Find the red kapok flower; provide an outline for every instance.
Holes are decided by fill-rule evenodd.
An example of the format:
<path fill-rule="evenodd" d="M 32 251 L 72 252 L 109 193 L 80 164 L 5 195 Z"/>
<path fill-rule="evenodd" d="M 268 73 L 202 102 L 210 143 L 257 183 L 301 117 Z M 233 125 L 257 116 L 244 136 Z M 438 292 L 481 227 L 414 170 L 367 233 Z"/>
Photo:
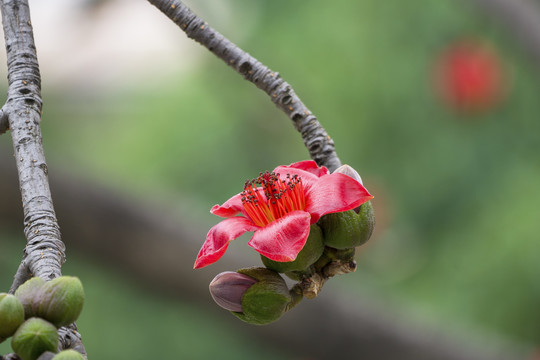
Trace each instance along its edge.
<path fill-rule="evenodd" d="M 194 268 L 201 268 L 216 262 L 225 252 L 230 242 L 248 231 L 255 232 L 247 244 L 264 256 L 272 260 L 282 262 L 293 261 L 304 246 L 309 235 L 310 225 L 316 223 L 324 214 L 346 211 L 357 207 L 373 198 L 359 182 L 346 175 L 339 173 L 329 174 L 327 168 L 317 166 L 314 161 L 303 161 L 286 166 L 279 166 L 272 172 L 261 173 L 257 179 L 246 182 L 242 192 L 232 197 L 223 204 L 212 207 L 211 214 L 227 218 L 211 228 L 195 262 Z"/>
<path fill-rule="evenodd" d="M 434 86 L 441 99 L 453 109 L 467 113 L 473 113 L 491 109 L 502 100 L 506 85 L 503 66 L 499 56 L 492 47 L 472 39 L 465 39 L 451 45 L 439 55 L 434 71 Z"/>

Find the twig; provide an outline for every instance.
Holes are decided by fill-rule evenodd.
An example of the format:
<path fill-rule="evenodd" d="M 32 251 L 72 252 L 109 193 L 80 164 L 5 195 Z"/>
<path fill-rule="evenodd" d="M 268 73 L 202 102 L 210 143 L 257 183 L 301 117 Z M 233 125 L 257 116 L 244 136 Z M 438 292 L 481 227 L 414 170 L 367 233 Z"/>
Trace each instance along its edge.
<path fill-rule="evenodd" d="M 271 70 L 216 31 L 178 0 L 149 0 L 149 2 L 158 8 L 184 31 L 188 37 L 198 42 L 234 69 L 246 79 L 268 94 L 277 107 L 281 109 L 292 121 L 295 127 L 300 133 L 312 159 L 320 165 L 324 165 L 332 171 L 342 165 L 335 151 L 334 143 L 316 118 L 295 93 L 291 86 L 280 77 L 278 73 Z"/>
<path fill-rule="evenodd" d="M 8 96 L 0 117 L 0 130 L 6 129 L 6 121 L 12 137 L 24 212 L 24 230 L 27 240 L 21 264 L 16 274 L 10 291 L 14 292 L 16 288 L 30 276 L 39 276 L 48 281 L 61 275 L 61 266 L 65 260 L 65 247 L 60 237 L 60 231 L 53 206 L 48 179 L 48 170 L 45 159 L 40 125 L 42 104 L 41 93 L 41 81 L 29 10 L 28 0 L 1 0 L 2 22 L 5 36 L 8 72 Z M 67 341 L 64 333 L 60 332 L 65 338 L 60 340 L 64 345 Z M 77 333 L 80 344 L 75 344 L 84 349 Z"/>

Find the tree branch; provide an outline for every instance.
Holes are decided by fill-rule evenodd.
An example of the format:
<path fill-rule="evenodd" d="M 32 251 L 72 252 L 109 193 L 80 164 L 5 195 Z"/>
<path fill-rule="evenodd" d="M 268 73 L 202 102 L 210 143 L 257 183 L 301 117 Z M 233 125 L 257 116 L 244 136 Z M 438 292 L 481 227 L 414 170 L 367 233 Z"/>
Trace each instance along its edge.
<path fill-rule="evenodd" d="M 280 77 L 278 73 L 271 70 L 216 31 L 178 0 L 148 0 L 182 29 L 188 37 L 198 42 L 205 47 L 246 79 L 268 94 L 275 105 L 285 113 L 292 121 L 295 127 L 300 133 L 312 159 L 320 165 L 324 165 L 332 171 L 342 165 L 335 151 L 334 143 L 317 119 L 295 93 L 292 87 Z"/>
<path fill-rule="evenodd" d="M 40 125 L 42 105 L 41 92 L 41 80 L 29 9 L 28 0 L 1 0 L 2 21 L 5 38 L 8 70 L 8 95 L 0 117 L 0 133 L 10 128 L 14 149 L 14 154 L 19 176 L 19 183 L 24 213 L 24 230 L 27 241 L 21 264 L 16 274 L 10 291 L 14 292 L 19 285 L 32 276 L 38 276 L 46 280 L 50 280 L 61 275 L 61 266 L 65 260 L 65 246 L 60 237 L 60 231 L 53 206 L 48 179 L 48 170 L 45 159 Z M 71 331 L 59 331 L 62 338 L 60 343 L 78 347 L 85 354 L 79 333 L 71 334 L 68 340 L 65 335 Z M 78 341 L 74 342 L 70 341 L 75 337 Z"/>
<path fill-rule="evenodd" d="M 60 239 L 59 229 L 52 203 L 47 174 L 47 167 L 44 154 L 40 125 L 42 103 L 40 91 L 40 76 L 29 11 L 27 0 L 3 0 L 2 5 L 2 17 L 5 36 L 8 67 L 8 97 L 3 109 L 8 119 L 13 142 L 24 211 L 24 224 L 25 234 L 28 240 L 23 261 L 31 274 L 49 280 L 61 275 L 60 268 L 64 261 L 64 245 Z"/>

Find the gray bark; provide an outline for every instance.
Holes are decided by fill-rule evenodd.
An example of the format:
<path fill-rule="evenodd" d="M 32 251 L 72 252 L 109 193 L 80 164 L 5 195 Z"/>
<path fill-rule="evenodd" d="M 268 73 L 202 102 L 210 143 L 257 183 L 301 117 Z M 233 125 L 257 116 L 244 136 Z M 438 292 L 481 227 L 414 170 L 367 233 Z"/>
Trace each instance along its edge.
<path fill-rule="evenodd" d="M 256 59 L 241 49 L 211 27 L 196 15 L 187 7 L 178 0 L 148 0 L 160 10 L 185 32 L 188 37 L 198 42 L 257 87 L 267 93 L 276 106 L 284 112 L 292 121 L 295 127 L 300 133 L 311 158 L 319 164 L 325 166 L 332 171 L 339 167 L 341 163 L 335 151 L 334 143 L 317 119 L 295 93 L 291 85 L 284 81 L 277 72 L 271 70 Z"/>
<path fill-rule="evenodd" d="M 61 275 L 61 267 L 65 260 L 65 246 L 61 239 L 59 227 L 53 205 L 48 178 L 48 169 L 45 158 L 40 127 L 42 106 L 41 91 L 41 81 L 30 15 L 28 0 L 1 0 L 2 21 L 5 38 L 8 72 L 8 89 L 7 100 L 1 110 L 0 119 L 0 133 L 10 130 L 14 151 L 14 158 L 18 172 L 20 193 L 22 198 L 24 230 L 27 242 L 21 263 L 14 277 L 10 292 L 14 292 L 18 286 L 32 276 L 39 276 L 48 281 Z M 59 330 L 61 348 L 74 347 L 86 354 L 75 325 L 73 324 Z"/>
<path fill-rule="evenodd" d="M 60 268 L 64 261 L 64 245 L 61 240 L 59 228 L 53 206 L 48 180 L 48 170 L 45 159 L 40 126 L 42 102 L 41 97 L 41 82 L 28 5 L 26 0 L 3 0 L 2 5 L 2 19 L 5 36 L 8 68 L 8 94 L 6 103 L 2 109 L 9 122 L 9 127 L 13 143 L 15 160 L 17 164 L 20 189 L 24 211 L 24 228 L 27 241 L 23 262 L 28 268 L 28 273 L 49 280 L 61 275 Z"/>

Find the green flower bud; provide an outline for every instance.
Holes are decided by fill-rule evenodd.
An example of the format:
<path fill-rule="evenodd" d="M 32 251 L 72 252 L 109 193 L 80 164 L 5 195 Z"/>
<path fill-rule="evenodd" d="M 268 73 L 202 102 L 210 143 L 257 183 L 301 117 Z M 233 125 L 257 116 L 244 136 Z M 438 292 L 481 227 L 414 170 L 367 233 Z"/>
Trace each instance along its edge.
<path fill-rule="evenodd" d="M 40 355 L 46 351 L 56 352 L 58 345 L 58 334 L 55 326 L 45 320 L 38 318 L 30 318 L 23 323 L 18 329 L 13 336 L 11 343 L 12 348 L 19 357 L 23 360 L 36 360 Z"/>
<path fill-rule="evenodd" d="M 239 272 L 257 280 L 257 282 L 247 289 L 242 297 L 242 312 L 230 312 L 240 319 L 251 324 L 260 325 L 268 324 L 280 318 L 286 310 L 288 305 L 291 301 L 291 297 L 287 285 L 281 276 L 276 272 L 263 268 L 249 268 L 237 270 Z"/>
<path fill-rule="evenodd" d="M 359 246 L 365 243 L 371 237 L 375 224 L 375 218 L 373 208 L 370 201 L 361 205 L 358 213 L 352 210 L 324 215 L 318 222 L 319 226 L 323 229 L 325 245 L 338 249 L 345 249 Z"/>
<path fill-rule="evenodd" d="M 15 295 L 22 304 L 24 309 L 25 319 L 37 316 L 32 306 L 34 299 L 45 283 L 45 280 L 39 277 L 33 277 L 20 286 L 18 288 L 15 292 Z"/>
<path fill-rule="evenodd" d="M 324 245 L 323 234 L 320 227 L 313 223 L 310 228 L 310 232 L 305 244 L 301 251 L 298 254 L 294 261 L 286 262 L 282 262 L 274 261 L 262 255 L 261 256 L 262 263 L 269 269 L 281 273 L 300 271 L 304 271 L 311 265 L 317 261 L 322 254 L 324 249 Z"/>
<path fill-rule="evenodd" d="M 249 287 L 250 287 L 258 281 L 253 278 L 237 272 L 227 271 L 219 274 L 213 279 L 209 286 L 210 293 L 215 302 L 221 307 L 227 310 L 237 312 L 242 312 L 242 297 Z"/>
<path fill-rule="evenodd" d="M 24 310 L 22 305 L 18 299 L 13 295 L 4 293 L 0 293 L 0 340 L 7 338 L 13 335 L 17 329 L 24 321 Z"/>
<path fill-rule="evenodd" d="M 84 360 L 84 358 L 82 354 L 74 350 L 70 349 L 69 350 L 65 350 L 55 355 L 52 359 L 53 360 Z"/>
<path fill-rule="evenodd" d="M 62 276 L 45 283 L 37 293 L 34 298 L 32 308 L 36 315 L 51 322 L 58 327 L 64 326 L 73 323 L 81 313 L 84 302 L 84 291 L 81 282 L 77 277 L 66 276 Z"/>

